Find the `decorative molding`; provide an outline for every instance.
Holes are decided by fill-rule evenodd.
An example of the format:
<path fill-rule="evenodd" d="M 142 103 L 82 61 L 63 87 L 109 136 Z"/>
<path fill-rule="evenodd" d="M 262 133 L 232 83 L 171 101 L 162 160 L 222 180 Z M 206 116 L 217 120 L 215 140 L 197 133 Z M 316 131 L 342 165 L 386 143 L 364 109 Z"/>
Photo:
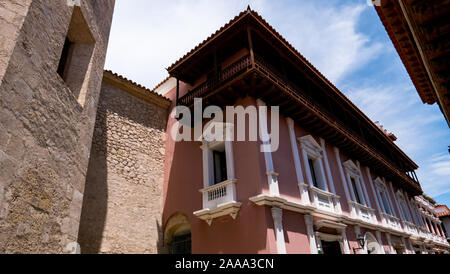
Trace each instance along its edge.
<path fill-rule="evenodd" d="M 346 169 L 347 172 L 353 177 L 359 178 L 361 175 L 361 174 L 356 164 L 351 160 L 347 160 L 347 161 L 343 163 L 343 165 Z"/>
<path fill-rule="evenodd" d="M 315 220 L 314 226 L 315 224 L 316 229 L 319 230 L 323 227 L 332 228 L 338 230 L 340 233 L 341 231 L 346 229 L 347 225 L 342 223 L 332 221 L 324 219 L 316 221 Z"/>
<path fill-rule="evenodd" d="M 334 147 L 335 156 L 337 161 L 338 167 L 340 173 L 342 184 L 343 184 L 346 197 L 347 201 L 351 200 L 351 197 L 349 193 L 347 182 L 343 169 L 341 162 L 339 150 L 337 147 Z"/>
<path fill-rule="evenodd" d="M 282 222 L 282 215 L 283 217 L 282 209 L 278 207 L 272 207 L 271 211 L 274 222 L 274 226 L 277 245 L 277 248 L 278 254 L 286 254 L 286 248 L 284 236 L 284 232 Z"/>
<path fill-rule="evenodd" d="M 204 193 L 220 188 L 228 185 L 233 184 L 237 182 L 237 179 L 231 179 L 227 180 L 218 184 L 213 185 L 199 190 L 199 192 Z"/>
<path fill-rule="evenodd" d="M 320 240 L 328 242 L 331 242 L 336 241 L 341 242 L 343 237 L 341 236 L 343 235 L 336 235 L 320 232 L 316 231 L 315 234 L 316 238 L 320 238 Z"/>
<path fill-rule="evenodd" d="M 300 142 L 302 150 L 304 148 L 309 155 L 316 158 L 320 158 L 322 157 L 320 153 L 322 152 L 322 149 L 318 142 L 310 135 L 306 135 L 308 136 L 299 137 L 298 140 Z"/>
<path fill-rule="evenodd" d="M 310 202 L 309 198 L 308 193 L 306 190 L 305 186 L 307 187 L 304 180 L 302 168 L 297 144 L 295 134 L 295 125 L 293 119 L 292 119 L 288 117 L 286 119 L 289 131 L 290 141 L 291 145 L 291 149 L 294 161 L 295 170 L 296 172 L 297 182 L 299 186 L 300 196 L 303 204 L 309 204 Z"/>
<path fill-rule="evenodd" d="M 307 231 L 308 238 L 310 246 L 310 250 L 311 254 L 317 254 L 318 252 L 317 247 L 317 243 L 316 238 L 314 232 L 314 220 L 313 216 L 309 215 L 305 215 L 304 217 Z"/>
<path fill-rule="evenodd" d="M 266 168 L 267 180 L 271 196 L 272 195 L 279 195 L 278 178 L 278 173 L 275 172 L 273 162 L 272 153 L 267 151 L 264 152 L 264 156 Z M 258 111 L 258 118 L 260 126 L 259 127 L 260 134 L 263 139 L 269 139 L 269 135 L 267 127 L 268 122 L 267 119 L 267 112 Z M 257 99 L 257 104 L 259 107 L 266 106 L 265 101 L 264 103 L 261 99 Z M 269 144 L 268 140 L 263 144 Z"/>
<path fill-rule="evenodd" d="M 385 254 L 386 253 L 384 247 L 384 246 L 381 235 L 381 231 L 376 231 L 375 234 L 376 232 L 376 237 L 379 244 L 380 244 L 381 250 L 380 249 L 381 254 Z"/>
<path fill-rule="evenodd" d="M 212 209 L 204 209 L 197 211 L 196 210 L 193 214 L 197 217 L 207 222 L 210 227 L 213 219 L 216 218 L 223 216 L 230 215 L 233 219 L 237 219 L 236 218 L 241 206 L 241 202 L 230 202 L 228 203 L 222 204 L 217 207 L 217 208 L 210 210 Z"/>

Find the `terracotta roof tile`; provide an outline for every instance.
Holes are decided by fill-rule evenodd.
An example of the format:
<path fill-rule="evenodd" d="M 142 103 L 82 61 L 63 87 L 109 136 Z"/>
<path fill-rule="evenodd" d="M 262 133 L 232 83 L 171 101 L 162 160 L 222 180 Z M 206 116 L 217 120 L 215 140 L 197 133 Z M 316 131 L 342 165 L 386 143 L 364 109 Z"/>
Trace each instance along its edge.
<path fill-rule="evenodd" d="M 139 90 L 139 94 L 145 97 L 155 99 L 152 101 L 157 101 L 162 103 L 163 105 L 168 107 L 170 105 L 171 101 L 170 99 L 151 90 L 146 87 L 135 82 L 123 76 L 113 72 L 110 70 L 104 70 L 104 77 L 113 78 L 116 80 L 123 81 L 127 83 L 131 86 Z"/>

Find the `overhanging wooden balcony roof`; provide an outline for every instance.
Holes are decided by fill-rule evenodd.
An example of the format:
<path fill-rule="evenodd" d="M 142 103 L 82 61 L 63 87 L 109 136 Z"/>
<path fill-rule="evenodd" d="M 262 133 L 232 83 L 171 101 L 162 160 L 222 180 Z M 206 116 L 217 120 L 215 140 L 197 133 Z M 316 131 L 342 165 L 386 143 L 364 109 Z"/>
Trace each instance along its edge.
<path fill-rule="evenodd" d="M 218 102 L 230 99 L 228 103 L 243 93 L 262 98 L 272 105 L 280 105 L 280 111 L 284 114 L 290 116 L 314 133 L 331 141 L 337 146 L 345 150 L 365 163 L 369 164 L 393 181 L 407 183 L 402 185 L 414 194 L 421 194 L 420 183 L 405 174 L 418 167 L 407 155 L 396 146 L 388 136 L 383 132 L 346 97 L 260 16 L 249 8 L 240 14 L 219 30 L 171 66 L 168 70 L 170 75 L 188 83 L 193 83 L 207 68 L 205 59 L 212 59 L 209 54 L 226 41 L 230 41 L 231 37 L 238 37 L 238 30 L 251 28 L 252 33 L 262 37 L 299 71 L 327 97 L 327 106 L 319 105 L 304 92 L 305 88 L 291 83 L 265 61 L 264 56 L 255 54 L 253 61 L 250 55 L 246 56 L 225 68 L 220 73 L 218 77 L 209 80 L 197 86 L 179 100 L 180 104 L 192 106 L 194 97 L 200 97 L 212 102 Z M 367 133 L 357 132 L 345 125 L 345 118 L 334 116 L 330 108 L 346 114 L 353 121 L 363 126 Z M 196 76 L 193 68 L 199 69 Z"/>
<path fill-rule="evenodd" d="M 450 126 L 450 5 L 450 0 L 382 0 L 380 6 L 376 6 L 376 10 L 384 26 L 411 78 L 423 103 L 431 104 L 438 103 Z"/>

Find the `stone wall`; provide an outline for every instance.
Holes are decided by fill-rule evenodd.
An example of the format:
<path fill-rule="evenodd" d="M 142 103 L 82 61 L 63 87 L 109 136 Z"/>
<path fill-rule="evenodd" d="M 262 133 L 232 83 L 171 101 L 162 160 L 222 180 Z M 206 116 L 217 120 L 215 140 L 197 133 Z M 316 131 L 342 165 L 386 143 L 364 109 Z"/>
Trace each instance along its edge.
<path fill-rule="evenodd" d="M 167 108 L 171 102 L 158 95 L 149 93 L 139 98 L 120 88 L 114 83 L 103 81 L 101 96 L 98 109 L 88 172 L 79 235 L 79 241 L 82 253 L 155 253 L 162 252 L 161 247 L 162 242 L 161 215 L 162 199 L 165 132 L 167 117 Z M 128 89 L 131 85 L 131 91 L 141 88 L 128 83 Z M 107 74 L 118 81 L 124 79 Z M 156 98 L 155 103 L 144 99 Z M 157 103 L 158 99 L 162 104 Z"/>
<path fill-rule="evenodd" d="M 0 0 L 0 30 L 1 28 L 0 37 L 0 82 L 1 82 L 7 67 L 13 50 L 17 40 L 17 37 L 24 21 L 30 5 L 31 0 Z"/>
<path fill-rule="evenodd" d="M 67 0 L 20 0 L 0 0 L 0 25 L 1 29 L 0 50 L 0 152 L 0 253 L 54 253 L 73 252 L 69 249 L 77 239 L 84 189 L 96 112 L 115 0 L 82 0 L 80 7 L 69 6 Z M 79 9 L 95 41 L 95 45 L 83 85 L 87 89 L 82 106 L 67 84 L 57 73 L 59 61 L 74 9 Z"/>

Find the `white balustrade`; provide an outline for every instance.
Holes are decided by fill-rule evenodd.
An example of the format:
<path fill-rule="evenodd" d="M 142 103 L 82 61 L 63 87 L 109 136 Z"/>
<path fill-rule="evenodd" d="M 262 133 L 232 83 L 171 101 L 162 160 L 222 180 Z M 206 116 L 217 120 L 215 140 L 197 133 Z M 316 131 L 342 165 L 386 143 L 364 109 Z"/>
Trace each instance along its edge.
<path fill-rule="evenodd" d="M 236 201 L 236 180 L 228 180 L 221 183 L 199 190 L 203 195 L 203 209 L 208 209 L 212 210 L 224 204 Z"/>
<path fill-rule="evenodd" d="M 319 209 L 325 210 L 328 211 L 339 214 L 341 212 L 336 212 L 336 206 L 339 201 L 340 197 L 334 194 L 320 189 L 313 186 L 312 185 L 309 189 L 312 200 L 314 203 L 313 205 Z"/>
<path fill-rule="evenodd" d="M 375 209 L 373 209 L 369 207 L 363 205 L 352 201 L 349 201 L 349 204 L 354 207 L 356 216 L 355 217 L 366 222 L 374 224 L 377 224 L 377 221 L 375 213 Z"/>

